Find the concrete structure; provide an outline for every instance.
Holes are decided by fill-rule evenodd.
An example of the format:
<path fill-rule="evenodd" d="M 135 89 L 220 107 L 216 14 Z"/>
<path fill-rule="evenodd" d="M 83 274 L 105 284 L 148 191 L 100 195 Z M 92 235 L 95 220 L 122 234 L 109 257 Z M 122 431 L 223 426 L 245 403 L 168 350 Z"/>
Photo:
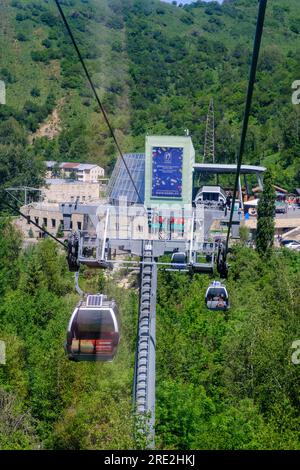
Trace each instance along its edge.
<path fill-rule="evenodd" d="M 72 203 L 87 207 L 85 204 L 93 205 L 97 206 L 106 200 L 100 198 L 102 186 L 100 182 L 91 183 L 60 179 L 46 179 L 47 186 L 40 189 L 41 193 L 41 201 L 37 203 L 25 204 L 20 210 L 43 228 L 43 225 L 51 234 L 56 235 L 59 227 L 63 227 L 63 219 L 59 204 Z M 29 235 L 29 231 L 36 238 L 42 238 L 43 232 L 33 225 L 28 224 L 25 219 L 21 218 L 14 223 L 20 228 L 26 239 Z M 83 230 L 84 210 L 79 214 L 72 214 L 70 222 L 72 223 L 67 229 L 76 230 Z"/>
<path fill-rule="evenodd" d="M 85 183 L 77 181 L 68 180 L 60 179 L 46 179 L 46 187 L 42 188 L 42 196 L 45 203 L 52 203 L 75 202 L 76 200 L 83 203 L 88 202 L 93 202 L 99 200 L 100 196 L 100 191 L 101 187 L 99 182 L 91 183 Z"/>
<path fill-rule="evenodd" d="M 63 217 L 58 204 L 36 203 L 24 206 L 20 209 L 24 214 L 28 216 L 36 223 L 42 227 L 44 226 L 50 233 L 56 236 L 58 229 L 63 227 Z M 32 224 L 29 224 L 23 217 L 15 220 L 16 226 L 21 230 L 25 237 L 29 237 L 29 232 L 33 233 L 33 238 L 43 238 L 43 232 Z M 71 220 L 71 228 L 75 230 L 81 230 L 83 227 L 84 214 L 73 213 Z"/>
<path fill-rule="evenodd" d="M 193 168 L 195 161 L 195 151 L 190 136 L 146 136 L 145 182 L 145 207 L 150 208 L 157 208 L 164 205 L 170 207 L 175 206 L 179 207 L 187 206 L 192 204 L 193 187 Z"/>

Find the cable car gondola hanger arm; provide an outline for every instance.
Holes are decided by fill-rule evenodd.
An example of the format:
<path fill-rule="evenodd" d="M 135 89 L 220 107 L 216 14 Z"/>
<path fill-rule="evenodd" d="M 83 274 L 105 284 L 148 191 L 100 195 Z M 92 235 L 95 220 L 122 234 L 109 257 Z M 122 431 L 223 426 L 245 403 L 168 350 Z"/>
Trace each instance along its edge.
<path fill-rule="evenodd" d="M 234 189 L 227 235 L 225 251 L 225 260 L 228 252 L 229 239 L 233 220 L 234 209 L 240 174 L 243 155 L 244 153 L 245 144 L 252 101 L 254 86 L 256 78 L 257 67 L 261 43 L 264 25 L 267 2 L 267 0 L 259 0 L 259 9 L 254 43 L 248 88 L 245 109 L 244 118 L 237 164 L 237 170 Z"/>

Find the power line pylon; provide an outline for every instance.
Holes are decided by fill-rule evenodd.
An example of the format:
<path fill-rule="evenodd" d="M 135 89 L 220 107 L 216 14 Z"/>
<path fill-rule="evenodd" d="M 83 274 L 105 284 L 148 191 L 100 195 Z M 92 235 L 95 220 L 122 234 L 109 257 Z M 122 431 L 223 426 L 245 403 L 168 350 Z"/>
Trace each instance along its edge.
<path fill-rule="evenodd" d="M 203 163 L 215 163 L 215 130 L 214 107 L 214 103 L 212 98 L 210 101 L 207 117 L 205 137 L 204 152 Z"/>

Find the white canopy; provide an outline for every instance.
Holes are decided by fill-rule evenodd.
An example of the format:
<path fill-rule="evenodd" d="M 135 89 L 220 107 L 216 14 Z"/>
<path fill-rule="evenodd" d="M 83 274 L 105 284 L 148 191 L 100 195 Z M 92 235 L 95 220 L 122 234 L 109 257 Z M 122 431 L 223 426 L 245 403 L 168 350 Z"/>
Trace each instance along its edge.
<path fill-rule="evenodd" d="M 253 207 L 257 207 L 259 202 L 259 199 L 254 199 L 256 200 L 252 200 L 250 201 L 244 202 L 244 206 Z"/>

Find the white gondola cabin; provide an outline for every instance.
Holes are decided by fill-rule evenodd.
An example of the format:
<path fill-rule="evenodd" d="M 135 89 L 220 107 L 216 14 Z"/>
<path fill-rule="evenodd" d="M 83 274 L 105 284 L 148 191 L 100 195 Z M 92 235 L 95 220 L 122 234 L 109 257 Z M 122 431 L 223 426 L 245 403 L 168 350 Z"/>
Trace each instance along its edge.
<path fill-rule="evenodd" d="M 228 292 L 225 286 L 218 281 L 213 281 L 209 286 L 206 292 L 205 301 L 207 308 L 211 310 L 219 310 L 224 311 L 229 309 L 229 299 Z"/>

